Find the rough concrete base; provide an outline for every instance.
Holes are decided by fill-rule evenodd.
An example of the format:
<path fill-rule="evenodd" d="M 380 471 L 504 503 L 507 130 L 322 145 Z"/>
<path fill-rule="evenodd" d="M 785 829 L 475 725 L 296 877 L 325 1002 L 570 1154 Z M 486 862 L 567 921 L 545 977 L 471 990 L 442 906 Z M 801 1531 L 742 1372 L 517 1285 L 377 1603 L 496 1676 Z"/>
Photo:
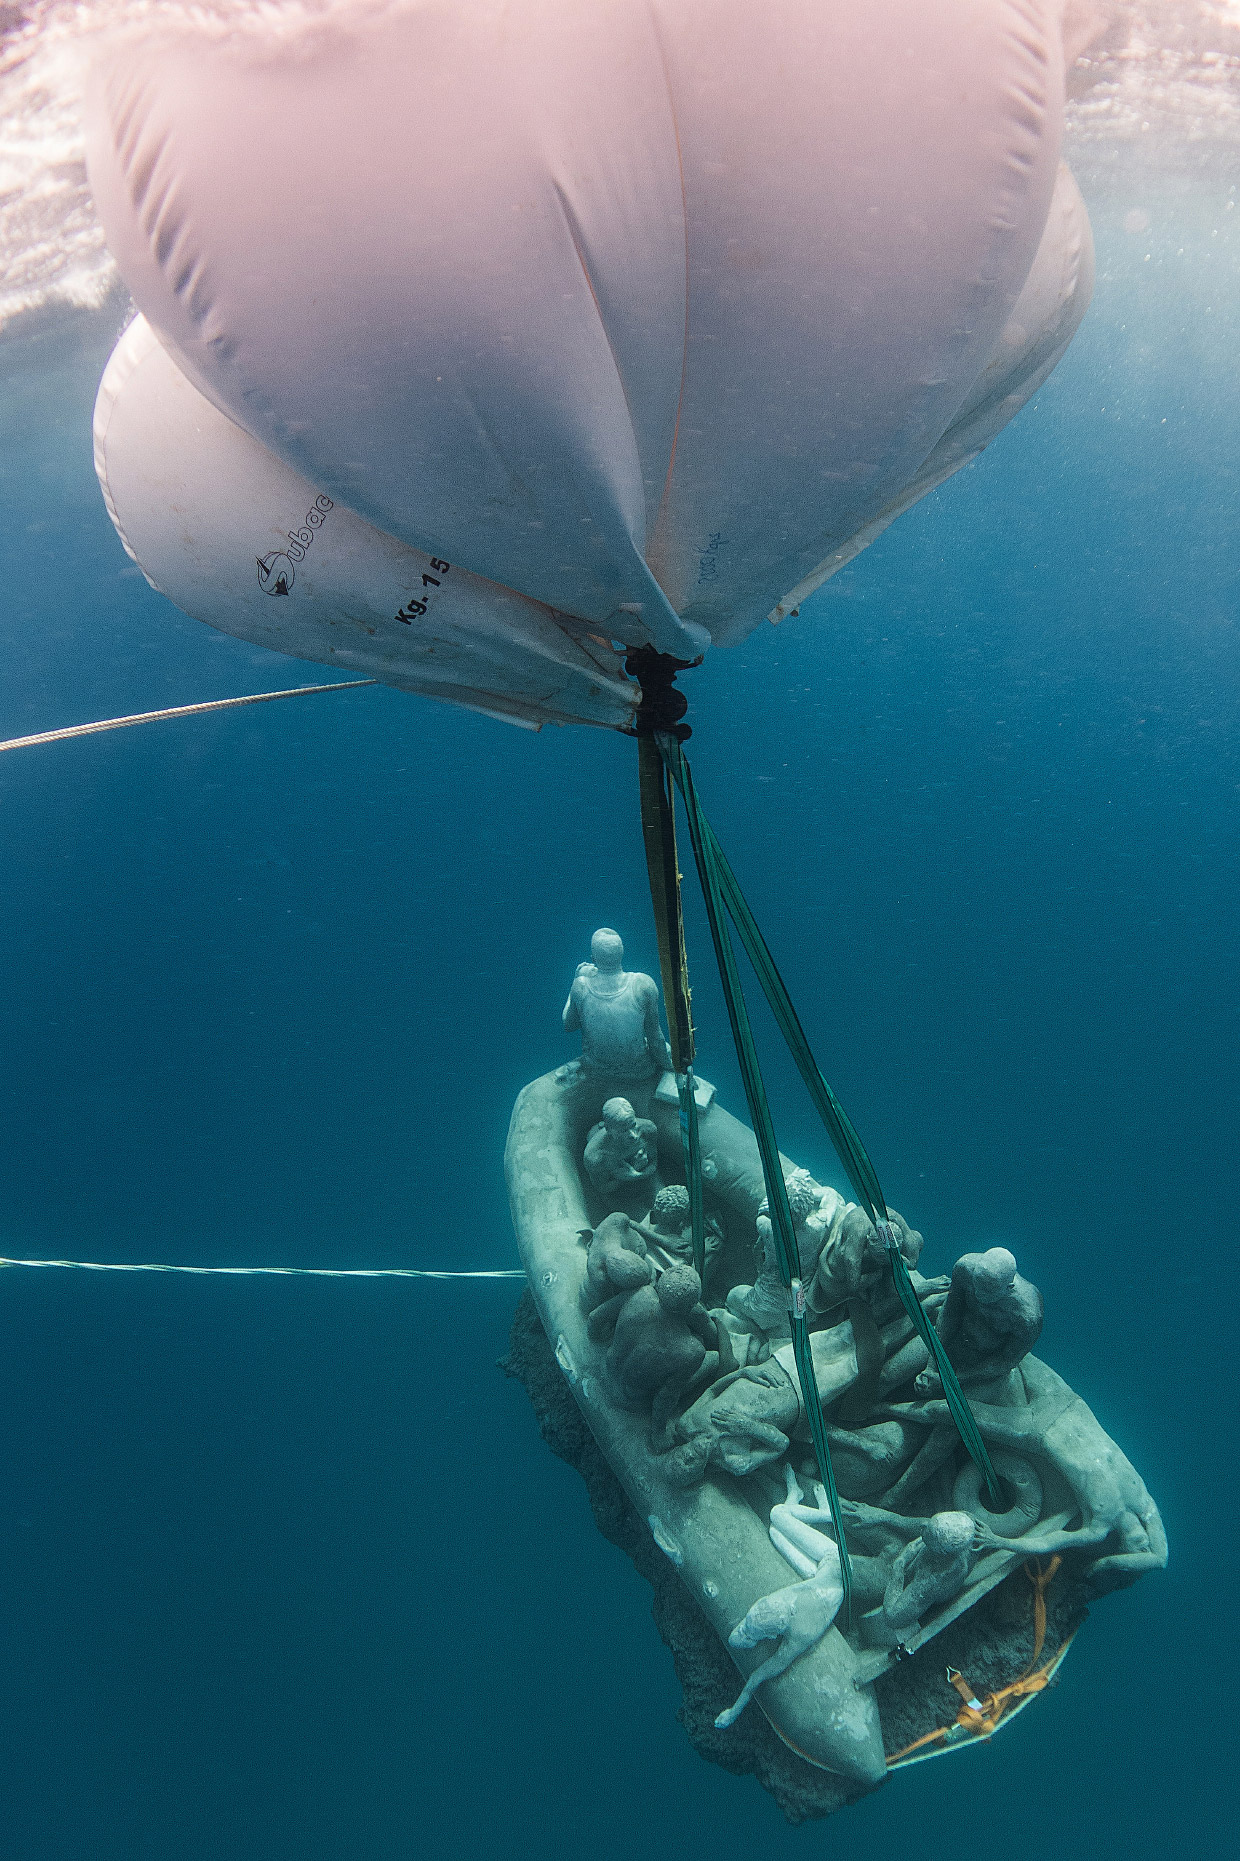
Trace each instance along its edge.
<path fill-rule="evenodd" d="M 582 1475 L 599 1531 L 626 1554 L 653 1589 L 653 1620 L 671 1653 L 685 1699 L 678 1715 L 699 1755 L 733 1773 L 754 1775 L 792 1823 L 826 1816 L 863 1795 L 802 1759 L 781 1742 L 762 1713 L 752 1706 L 726 1732 L 715 1729 L 714 1718 L 736 1698 L 738 1672 L 635 1509 L 600 1451 L 566 1385 L 527 1290 L 515 1311 L 507 1354 L 499 1366 L 525 1386 L 547 1445 Z M 964 1673 L 979 1693 L 1008 1684 L 1027 1667 L 1032 1649 L 1032 1588 L 1018 1569 L 962 1617 L 876 1684 L 886 1749 L 899 1750 L 924 1733 L 953 1721 L 961 1701 L 944 1677 L 948 1664 Z M 1047 1590 L 1046 1655 L 1052 1654 L 1083 1620 L 1086 1614 L 1080 1584 L 1066 1571 Z"/>

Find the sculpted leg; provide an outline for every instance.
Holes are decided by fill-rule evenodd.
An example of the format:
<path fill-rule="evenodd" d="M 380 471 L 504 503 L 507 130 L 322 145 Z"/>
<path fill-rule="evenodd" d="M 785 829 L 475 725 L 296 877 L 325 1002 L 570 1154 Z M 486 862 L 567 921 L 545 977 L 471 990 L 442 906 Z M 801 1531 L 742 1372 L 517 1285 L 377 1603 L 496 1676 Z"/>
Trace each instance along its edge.
<path fill-rule="evenodd" d="M 770 1531 L 773 1544 L 803 1576 L 802 1581 L 758 1599 L 728 1638 L 730 1647 L 747 1648 L 778 1638 L 778 1648 L 749 1677 L 736 1702 L 717 1717 L 715 1724 L 721 1729 L 733 1724 L 763 1682 L 781 1673 L 822 1638 L 835 1619 L 844 1597 L 839 1556 L 834 1540 L 824 1537 L 812 1524 L 824 1516 L 818 1507 L 808 1508 L 802 1505 L 803 1495 L 791 1467 L 785 1467 L 787 1499 L 772 1509 Z M 817 1564 L 812 1564 L 809 1551 L 814 1544 L 823 1548 Z"/>

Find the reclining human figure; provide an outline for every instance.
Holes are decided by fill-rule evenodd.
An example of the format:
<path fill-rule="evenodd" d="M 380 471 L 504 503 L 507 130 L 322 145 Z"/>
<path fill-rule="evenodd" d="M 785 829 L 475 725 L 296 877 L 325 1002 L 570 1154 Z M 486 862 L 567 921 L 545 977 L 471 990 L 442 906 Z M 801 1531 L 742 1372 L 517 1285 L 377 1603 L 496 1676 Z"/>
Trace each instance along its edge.
<path fill-rule="evenodd" d="M 831 1225 L 836 1244 L 833 1260 L 822 1254 L 814 1287 L 829 1286 L 832 1306 L 838 1309 L 837 1291 L 852 1286 L 849 1320 L 811 1332 L 810 1341 L 820 1393 L 849 1489 L 856 1497 L 876 1496 L 899 1480 L 926 1441 L 925 1425 L 884 1408 L 878 1419 L 868 1420 L 868 1412 L 907 1391 L 920 1397 L 939 1393 L 938 1379 L 927 1389 L 920 1375 L 929 1360 L 926 1347 L 899 1306 L 880 1328 L 867 1295 L 890 1269 L 872 1223 L 859 1208 L 842 1205 Z M 713 1467 L 741 1477 L 784 1456 L 794 1436 L 808 1435 L 791 1348 L 775 1334 L 762 1340 L 763 1362 L 738 1360 L 738 1370 L 706 1391 L 676 1423 L 677 1443 L 667 1468 L 672 1479 L 691 1485 Z M 952 1334 L 971 1379 L 985 1384 L 1020 1362 L 1041 1328 L 1042 1301 L 1036 1289 L 1016 1274 L 1013 1256 L 999 1249 L 962 1257 L 952 1282 L 969 1321 Z M 918 1275 L 913 1279 L 931 1315 L 944 1304 L 944 1281 L 927 1282 Z M 906 1259 L 919 1257 L 922 1237 L 893 1215 Z M 986 1291 L 1002 1281 L 998 1298 L 979 1312 L 970 1304 L 980 1274 Z M 870 1389 L 866 1415 L 852 1415 L 842 1397 Z M 943 1439 L 941 1461 L 954 1451 L 954 1432 Z M 867 1352 L 877 1352 L 877 1360 L 866 1366 Z M 990 1329 L 985 1314 L 999 1314 Z"/>
<path fill-rule="evenodd" d="M 722 1730 L 735 1722 L 760 1686 L 786 1670 L 797 1658 L 816 1644 L 833 1624 L 844 1597 L 840 1557 L 823 1488 L 815 1484 L 815 1505 L 807 1508 L 801 1488 L 791 1467 L 785 1468 L 786 1498 L 771 1510 L 768 1533 L 773 1544 L 798 1573 L 801 1580 L 759 1598 L 728 1637 L 733 1648 L 752 1648 L 771 1639 L 778 1643 L 773 1653 L 751 1672 L 736 1702 L 717 1716 L 714 1724 Z"/>

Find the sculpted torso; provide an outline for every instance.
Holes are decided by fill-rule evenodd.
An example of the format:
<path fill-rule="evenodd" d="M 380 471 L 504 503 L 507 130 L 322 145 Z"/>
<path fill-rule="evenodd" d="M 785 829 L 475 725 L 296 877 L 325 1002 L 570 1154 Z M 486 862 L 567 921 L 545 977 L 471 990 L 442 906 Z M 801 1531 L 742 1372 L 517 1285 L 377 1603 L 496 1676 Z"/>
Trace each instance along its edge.
<path fill-rule="evenodd" d="M 590 1131 L 583 1157 L 584 1168 L 598 1195 L 613 1206 L 645 1214 L 658 1187 L 657 1128 L 651 1120 L 638 1118 L 628 1100 L 617 1097 L 605 1102 L 602 1120 Z"/>
<path fill-rule="evenodd" d="M 957 1261 L 937 1328 L 961 1379 L 975 1385 L 1007 1375 L 1033 1347 L 1039 1337 L 1043 1320 L 1043 1302 L 1036 1288 L 1017 1272 L 1015 1259 L 1007 1249 L 994 1248 L 982 1253 L 965 1254 Z M 928 1369 L 918 1379 L 918 1393 L 938 1388 L 938 1380 Z"/>
<path fill-rule="evenodd" d="M 562 1017 L 566 1031 L 581 1031 L 583 1071 L 621 1081 L 645 1081 L 670 1067 L 670 1054 L 659 1023 L 659 992 L 652 978 L 640 972 L 626 972 L 623 968 L 623 943 L 615 932 L 603 929 L 595 933 L 591 944 L 592 961 L 579 965 Z"/>
<path fill-rule="evenodd" d="M 576 1023 L 582 1034 L 582 1062 L 586 1070 L 624 1080 L 648 1079 L 658 1068 L 647 1047 L 646 1026 L 649 1013 L 657 1013 L 657 996 L 652 979 L 638 973 L 625 973 L 616 985 L 611 977 L 602 975 L 590 964 L 574 979 L 566 1013 L 566 1027 Z"/>

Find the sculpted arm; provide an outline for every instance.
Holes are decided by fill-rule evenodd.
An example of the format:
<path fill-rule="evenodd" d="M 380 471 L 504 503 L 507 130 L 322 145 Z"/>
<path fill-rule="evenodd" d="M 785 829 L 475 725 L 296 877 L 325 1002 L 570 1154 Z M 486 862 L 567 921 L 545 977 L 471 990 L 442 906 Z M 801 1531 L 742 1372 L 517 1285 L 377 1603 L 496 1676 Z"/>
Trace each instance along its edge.
<path fill-rule="evenodd" d="M 703 1344 L 708 1351 L 718 1349 L 719 1343 L 715 1321 L 702 1305 L 698 1303 L 687 1316 L 687 1322 L 691 1331 Z"/>
<path fill-rule="evenodd" d="M 936 1328 L 944 1345 L 949 1347 L 959 1328 L 967 1309 L 967 1272 L 963 1259 L 954 1266 L 949 1291 L 938 1316 Z"/>
<path fill-rule="evenodd" d="M 660 1026 L 660 1005 L 658 987 L 650 980 L 644 992 L 643 1011 L 643 1021 L 647 1050 L 653 1058 L 665 1072 L 673 1070 L 671 1051 Z"/>
<path fill-rule="evenodd" d="M 579 982 L 575 979 L 563 1010 L 562 1021 L 565 1031 L 572 1032 L 579 1030 L 581 1025 L 579 1009 L 579 1001 L 581 992 Z"/>

